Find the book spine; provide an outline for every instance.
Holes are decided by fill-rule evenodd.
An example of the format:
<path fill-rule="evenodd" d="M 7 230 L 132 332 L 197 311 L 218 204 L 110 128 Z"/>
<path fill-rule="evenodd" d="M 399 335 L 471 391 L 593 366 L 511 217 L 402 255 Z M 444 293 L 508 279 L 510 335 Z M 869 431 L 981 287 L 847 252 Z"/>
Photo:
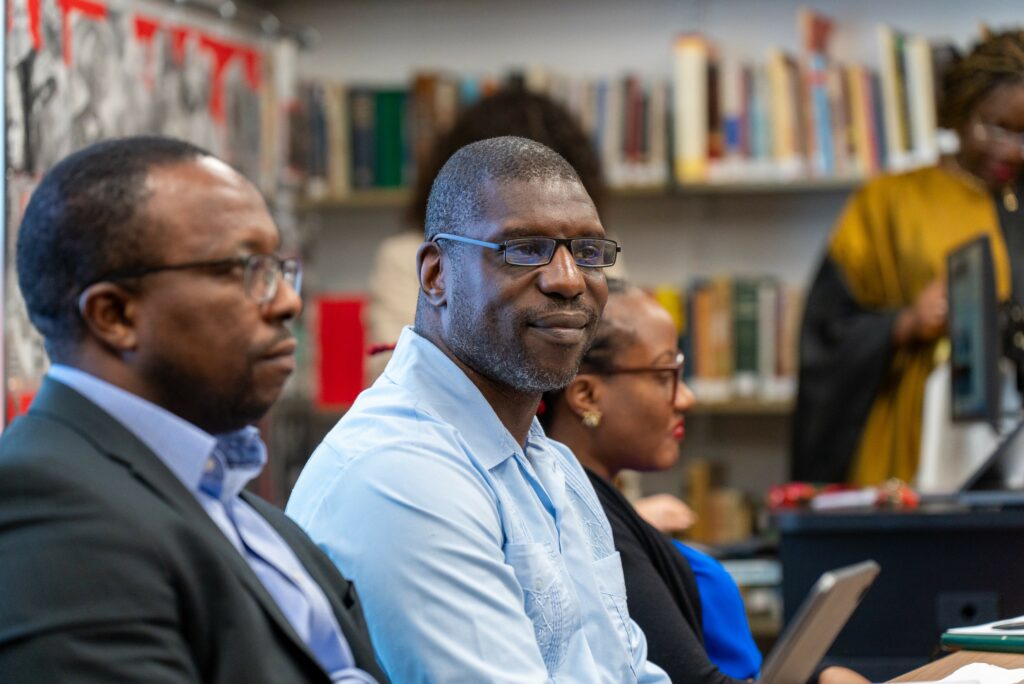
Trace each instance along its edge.
<path fill-rule="evenodd" d="M 352 153 L 350 175 L 353 187 L 359 189 L 373 188 L 375 175 L 375 96 L 373 90 L 363 87 L 350 89 L 349 99 Z"/>
<path fill-rule="evenodd" d="M 406 149 L 404 142 L 406 138 L 405 116 L 406 106 L 406 92 L 402 90 L 378 90 L 375 94 L 375 153 L 374 186 L 382 188 L 395 188 L 403 185 L 403 171 L 405 167 Z"/>
<path fill-rule="evenodd" d="M 758 285 L 757 281 L 749 278 L 737 278 L 733 284 L 733 301 L 734 391 L 738 396 L 747 397 L 755 395 L 757 391 L 758 370 L 759 318 Z"/>
<path fill-rule="evenodd" d="M 708 127 L 709 123 L 707 118 L 708 106 L 707 77 L 709 56 L 707 43 L 702 37 L 694 35 L 683 35 L 676 40 L 673 51 L 673 69 L 674 163 L 676 180 L 683 183 L 705 181 L 707 174 Z"/>

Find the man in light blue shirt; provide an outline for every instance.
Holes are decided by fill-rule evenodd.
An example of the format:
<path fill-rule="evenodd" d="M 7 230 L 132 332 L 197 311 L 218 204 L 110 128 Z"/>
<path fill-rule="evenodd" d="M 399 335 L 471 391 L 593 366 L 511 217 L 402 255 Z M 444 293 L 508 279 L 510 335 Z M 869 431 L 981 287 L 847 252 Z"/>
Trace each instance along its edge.
<path fill-rule="evenodd" d="M 278 683 L 370 684 L 385 680 L 376 663 L 353 587 L 285 515 L 242 489 L 266 463 L 266 451 L 253 424 L 269 409 L 294 367 L 295 340 L 287 325 L 301 310 L 298 261 L 278 256 L 279 233 L 258 190 L 221 160 L 185 142 L 156 136 L 104 141 L 69 156 L 45 175 L 25 210 L 18 237 L 19 282 L 30 318 L 43 335 L 53 365 L 27 415 L 15 421 L 0 442 L 0 680 L 16 682 Z"/>
<path fill-rule="evenodd" d="M 503 137 L 470 144 L 451 157 L 433 185 L 426 220 L 426 239 L 417 256 L 421 287 L 415 329 L 406 328 L 382 377 L 363 394 L 310 458 L 286 509 L 360 589 L 370 631 L 382 665 L 392 680 L 404 682 L 666 682 L 664 673 L 646 660 L 646 639 L 627 613 L 621 566 L 606 518 L 583 471 L 567 448 L 546 438 L 534 417 L 542 391 L 567 385 L 592 337 L 608 293 L 603 268 L 613 264 L 619 247 L 606 236 L 593 204 L 572 168 L 549 148 L 521 138 Z"/>

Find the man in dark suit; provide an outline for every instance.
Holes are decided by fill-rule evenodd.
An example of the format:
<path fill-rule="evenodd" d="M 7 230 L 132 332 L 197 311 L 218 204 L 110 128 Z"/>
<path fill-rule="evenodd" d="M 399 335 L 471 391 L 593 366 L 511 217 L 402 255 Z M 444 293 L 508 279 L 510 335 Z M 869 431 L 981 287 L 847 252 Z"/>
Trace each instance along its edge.
<path fill-rule="evenodd" d="M 305 535 L 280 512 L 241 489 L 263 467 L 267 453 L 253 425 L 271 406 L 294 366 L 295 341 L 286 324 L 300 312 L 298 262 L 278 257 L 279 234 L 257 189 L 220 160 L 187 143 L 163 138 L 130 138 L 99 143 L 67 157 L 45 176 L 29 203 L 20 229 L 17 254 L 20 284 L 31 319 L 42 334 L 53 366 L 30 410 L 0 437 L 0 682 L 372 682 L 386 679 L 377 665 L 354 589 Z"/>

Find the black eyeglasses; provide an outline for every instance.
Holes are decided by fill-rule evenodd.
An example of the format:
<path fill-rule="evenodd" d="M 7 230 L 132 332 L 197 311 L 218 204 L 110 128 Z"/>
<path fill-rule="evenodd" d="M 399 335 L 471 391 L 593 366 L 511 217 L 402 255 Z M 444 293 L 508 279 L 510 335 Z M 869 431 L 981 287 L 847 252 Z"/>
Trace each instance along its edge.
<path fill-rule="evenodd" d="M 244 285 L 246 294 L 262 305 L 268 303 L 276 296 L 281 280 L 298 292 L 301 287 L 302 263 L 296 258 L 284 258 L 274 255 L 256 254 L 248 256 L 206 261 L 200 261 L 169 265 L 149 266 L 121 270 L 106 275 L 94 282 L 121 280 L 140 277 L 163 271 L 189 270 L 193 269 L 220 270 L 224 271 L 236 268 L 244 268 Z"/>
<path fill-rule="evenodd" d="M 682 381 L 685 359 L 684 353 L 680 352 L 676 355 L 674 363 L 636 367 L 615 367 L 595 372 L 595 374 L 605 375 L 629 373 L 666 373 L 671 372 L 674 374 L 671 391 L 670 400 L 670 405 L 675 405 L 676 400 L 678 393 L 678 388 Z"/>
<path fill-rule="evenodd" d="M 505 264 L 517 266 L 543 266 L 550 263 L 558 247 L 566 246 L 578 266 L 589 268 L 604 268 L 614 265 L 621 248 L 615 241 L 601 238 L 567 238 L 531 237 L 511 239 L 498 243 L 478 240 L 459 235 L 438 232 L 430 241 L 435 241 L 445 239 L 489 248 L 503 253 Z"/>

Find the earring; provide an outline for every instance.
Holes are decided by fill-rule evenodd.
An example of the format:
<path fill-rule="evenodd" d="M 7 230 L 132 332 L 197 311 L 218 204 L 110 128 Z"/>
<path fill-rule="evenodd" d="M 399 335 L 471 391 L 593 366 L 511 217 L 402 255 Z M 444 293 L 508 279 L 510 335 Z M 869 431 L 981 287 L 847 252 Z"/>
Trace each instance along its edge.
<path fill-rule="evenodd" d="M 602 412 L 595 410 L 586 410 L 582 416 L 582 422 L 584 426 L 592 429 L 599 426 L 602 416 Z"/>

